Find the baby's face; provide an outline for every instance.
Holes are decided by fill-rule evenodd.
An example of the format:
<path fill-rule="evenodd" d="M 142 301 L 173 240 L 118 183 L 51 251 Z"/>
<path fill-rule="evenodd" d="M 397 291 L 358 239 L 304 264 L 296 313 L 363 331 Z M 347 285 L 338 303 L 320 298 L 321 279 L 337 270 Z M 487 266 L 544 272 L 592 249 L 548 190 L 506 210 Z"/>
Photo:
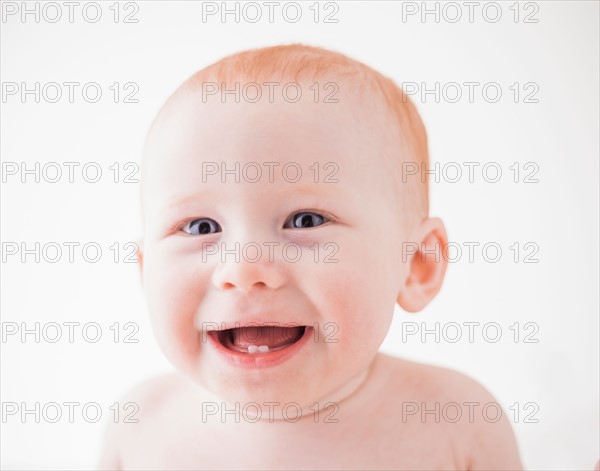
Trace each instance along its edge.
<path fill-rule="evenodd" d="M 339 103 L 314 103 L 309 83 L 303 85 L 303 99 L 298 102 L 246 102 L 222 104 L 216 97 L 203 104 L 199 96 L 181 100 L 169 109 L 148 140 L 144 176 L 145 237 L 143 243 L 143 278 L 154 329 L 163 351 L 176 367 L 225 400 L 311 404 L 341 388 L 366 371 L 388 331 L 399 289 L 409 267 L 402 261 L 401 247 L 406 235 L 396 178 L 389 163 L 397 143 L 383 130 L 391 124 L 367 102 L 362 103 L 340 84 Z M 279 327 L 304 326 L 299 329 L 225 332 L 229 328 L 269 324 Z M 278 344 L 266 353 L 255 349 L 268 341 Z M 216 328 L 223 332 L 207 333 Z"/>

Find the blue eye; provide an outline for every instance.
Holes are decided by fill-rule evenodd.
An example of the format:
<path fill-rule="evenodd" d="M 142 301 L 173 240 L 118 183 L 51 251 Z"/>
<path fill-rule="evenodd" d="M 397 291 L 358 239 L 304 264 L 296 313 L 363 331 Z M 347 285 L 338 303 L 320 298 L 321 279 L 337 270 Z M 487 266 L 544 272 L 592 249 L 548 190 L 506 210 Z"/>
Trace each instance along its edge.
<path fill-rule="evenodd" d="M 308 212 L 299 212 L 292 216 L 291 221 L 291 228 L 309 228 L 318 226 L 323 224 L 328 221 L 322 216 L 316 213 Z M 287 227 L 287 221 L 286 224 Z"/>
<path fill-rule="evenodd" d="M 182 228 L 183 231 L 191 235 L 199 235 L 208 234 L 216 232 L 221 232 L 222 230 L 219 224 L 215 221 L 211 219 L 207 218 L 199 218 L 201 219 L 196 219 L 189 222 Z"/>

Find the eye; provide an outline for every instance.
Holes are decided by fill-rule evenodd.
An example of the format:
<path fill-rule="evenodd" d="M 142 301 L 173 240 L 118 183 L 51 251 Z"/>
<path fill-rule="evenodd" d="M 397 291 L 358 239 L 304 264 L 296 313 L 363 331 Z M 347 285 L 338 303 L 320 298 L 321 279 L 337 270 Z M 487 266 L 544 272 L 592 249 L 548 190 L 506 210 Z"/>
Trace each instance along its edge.
<path fill-rule="evenodd" d="M 310 212 L 300 212 L 293 215 L 286 223 L 283 227 L 289 227 L 287 222 L 291 222 L 291 228 L 306 228 L 315 227 L 323 224 L 328 221 L 322 216 L 316 213 Z"/>
<path fill-rule="evenodd" d="M 216 232 L 221 232 L 222 230 L 219 224 L 215 221 L 211 219 L 207 218 L 199 218 L 201 219 L 196 219 L 189 222 L 182 228 L 183 231 L 191 235 L 199 235 L 208 234 Z"/>

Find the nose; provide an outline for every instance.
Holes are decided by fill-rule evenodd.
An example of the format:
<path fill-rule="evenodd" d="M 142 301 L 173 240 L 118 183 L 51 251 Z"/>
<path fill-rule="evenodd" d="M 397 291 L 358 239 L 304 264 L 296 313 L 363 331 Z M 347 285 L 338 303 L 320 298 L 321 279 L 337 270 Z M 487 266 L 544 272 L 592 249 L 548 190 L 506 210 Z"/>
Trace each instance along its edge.
<path fill-rule="evenodd" d="M 250 248 L 240 245 L 238 249 L 220 255 L 219 264 L 214 270 L 212 276 L 212 281 L 215 287 L 220 290 L 228 290 L 237 289 L 245 293 L 255 289 L 277 289 L 284 285 L 285 279 L 285 274 L 280 260 L 257 244 L 253 244 Z"/>

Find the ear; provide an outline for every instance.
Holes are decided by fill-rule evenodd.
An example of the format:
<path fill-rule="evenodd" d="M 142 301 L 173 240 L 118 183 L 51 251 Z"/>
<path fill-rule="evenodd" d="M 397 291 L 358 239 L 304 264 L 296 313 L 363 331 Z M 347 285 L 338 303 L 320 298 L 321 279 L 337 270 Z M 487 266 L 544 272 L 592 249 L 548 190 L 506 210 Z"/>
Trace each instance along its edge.
<path fill-rule="evenodd" d="M 443 222 L 438 218 L 426 218 L 415 230 L 411 239 L 412 243 L 404 244 L 412 250 L 403 248 L 402 253 L 403 259 L 409 264 L 409 272 L 401 287 L 397 300 L 398 304 L 405 310 L 409 312 L 417 312 L 423 309 L 438 293 L 442 285 L 447 266 L 446 254 L 447 236 Z"/>
<path fill-rule="evenodd" d="M 136 256 L 138 261 L 140 272 L 141 281 L 143 282 L 143 240 L 139 239 L 136 243 L 138 249 L 136 253 Z"/>

